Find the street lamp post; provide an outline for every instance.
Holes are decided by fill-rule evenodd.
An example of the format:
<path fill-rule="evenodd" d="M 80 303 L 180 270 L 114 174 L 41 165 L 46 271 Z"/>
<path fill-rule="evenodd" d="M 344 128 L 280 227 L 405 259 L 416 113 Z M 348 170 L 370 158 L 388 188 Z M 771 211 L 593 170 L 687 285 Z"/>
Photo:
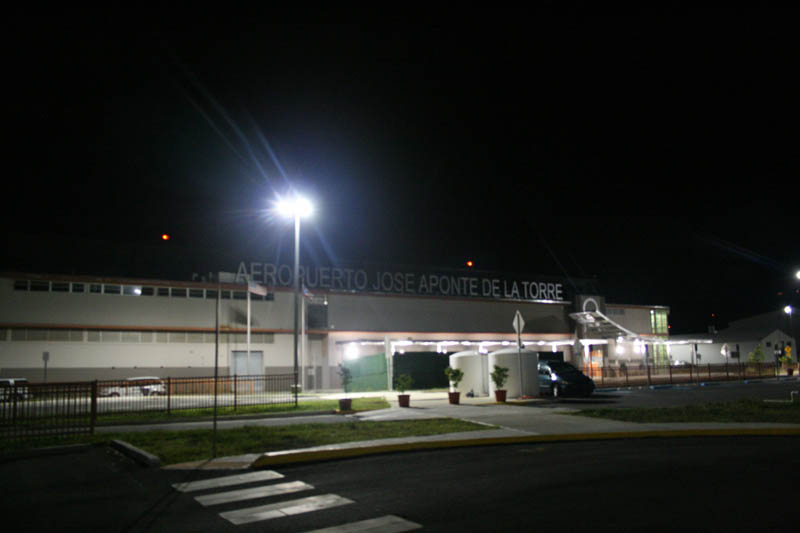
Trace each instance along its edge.
<path fill-rule="evenodd" d="M 307 199 L 297 196 L 286 199 L 281 199 L 278 203 L 278 210 L 283 216 L 294 218 L 294 271 L 293 275 L 294 287 L 294 354 L 293 361 L 295 406 L 297 404 L 298 382 L 298 352 L 299 342 L 298 337 L 300 316 L 299 301 L 299 253 L 300 231 L 300 219 L 311 214 L 313 209 L 311 204 Z"/>

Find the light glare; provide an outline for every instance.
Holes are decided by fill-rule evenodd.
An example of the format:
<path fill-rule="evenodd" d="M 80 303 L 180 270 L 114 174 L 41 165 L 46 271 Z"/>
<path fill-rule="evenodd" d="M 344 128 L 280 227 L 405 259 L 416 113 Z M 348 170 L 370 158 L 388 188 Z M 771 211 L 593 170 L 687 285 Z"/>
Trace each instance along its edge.
<path fill-rule="evenodd" d="M 313 207 L 310 201 L 305 198 L 297 196 L 289 198 L 283 198 L 278 201 L 277 206 L 278 211 L 282 216 L 289 217 L 298 217 L 303 218 L 311 215 L 313 211 Z"/>

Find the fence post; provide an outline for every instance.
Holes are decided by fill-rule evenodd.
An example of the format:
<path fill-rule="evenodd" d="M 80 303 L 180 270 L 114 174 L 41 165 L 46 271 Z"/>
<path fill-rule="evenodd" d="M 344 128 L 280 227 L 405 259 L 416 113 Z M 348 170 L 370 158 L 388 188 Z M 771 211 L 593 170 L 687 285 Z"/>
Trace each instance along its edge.
<path fill-rule="evenodd" d="M 727 358 L 725 363 L 726 377 L 726 381 L 728 381 L 730 380 L 729 375 L 729 368 Z"/>
<path fill-rule="evenodd" d="M 234 381 L 233 380 L 234 388 L 234 411 L 238 410 L 237 409 L 238 399 L 238 375 L 236 374 L 235 373 L 233 377 Z"/>
<path fill-rule="evenodd" d="M 690 377 L 689 381 L 691 384 L 694 380 L 693 375 L 693 365 L 691 364 L 689 364 Z"/>
<path fill-rule="evenodd" d="M 171 394 L 172 388 L 171 377 L 167 377 L 167 415 L 171 414 Z"/>
<path fill-rule="evenodd" d="M 647 378 L 648 386 L 652 385 L 651 378 L 651 372 L 650 365 L 648 362 L 646 366 L 647 370 Z"/>
<path fill-rule="evenodd" d="M 671 386 L 673 384 L 672 369 L 672 365 L 668 365 L 669 373 L 669 382 Z"/>
<path fill-rule="evenodd" d="M 97 409 L 98 387 L 98 380 L 91 381 L 90 422 L 90 434 L 94 435 L 97 416 Z"/>
<path fill-rule="evenodd" d="M 628 373 L 627 364 L 624 368 L 625 378 L 625 383 L 626 387 L 629 386 L 628 377 Z"/>

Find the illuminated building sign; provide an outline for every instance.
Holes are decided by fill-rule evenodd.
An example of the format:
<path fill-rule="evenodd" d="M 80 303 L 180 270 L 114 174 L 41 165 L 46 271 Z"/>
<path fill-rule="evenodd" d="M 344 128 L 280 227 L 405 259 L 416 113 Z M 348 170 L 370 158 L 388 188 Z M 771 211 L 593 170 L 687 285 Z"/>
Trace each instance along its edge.
<path fill-rule="evenodd" d="M 425 273 L 409 271 L 369 271 L 357 268 L 321 267 L 310 268 L 299 266 L 299 278 L 308 289 L 354 292 L 360 292 L 486 298 L 508 300 L 553 301 L 564 301 L 565 295 L 563 284 L 559 282 L 523 279 L 510 279 L 458 273 Z M 292 265 L 241 261 L 236 272 L 236 281 L 244 284 L 248 279 L 271 287 L 291 287 L 294 283 Z"/>

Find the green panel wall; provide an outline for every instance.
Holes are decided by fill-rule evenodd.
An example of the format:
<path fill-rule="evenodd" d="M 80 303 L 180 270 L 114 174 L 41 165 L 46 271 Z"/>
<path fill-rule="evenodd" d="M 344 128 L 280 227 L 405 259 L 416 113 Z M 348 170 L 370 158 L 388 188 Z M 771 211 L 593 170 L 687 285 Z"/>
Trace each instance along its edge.
<path fill-rule="evenodd" d="M 382 353 L 373 355 L 361 357 L 357 359 L 348 361 L 344 361 L 344 366 L 350 369 L 352 377 L 350 388 L 350 392 L 382 391 L 387 389 L 387 368 L 385 354 Z"/>
<path fill-rule="evenodd" d="M 412 389 L 448 388 L 449 384 L 443 370 L 449 366 L 449 355 L 435 352 L 411 352 L 403 354 L 395 354 L 393 358 L 393 374 L 395 378 L 401 374 L 409 374 L 413 380 Z"/>

